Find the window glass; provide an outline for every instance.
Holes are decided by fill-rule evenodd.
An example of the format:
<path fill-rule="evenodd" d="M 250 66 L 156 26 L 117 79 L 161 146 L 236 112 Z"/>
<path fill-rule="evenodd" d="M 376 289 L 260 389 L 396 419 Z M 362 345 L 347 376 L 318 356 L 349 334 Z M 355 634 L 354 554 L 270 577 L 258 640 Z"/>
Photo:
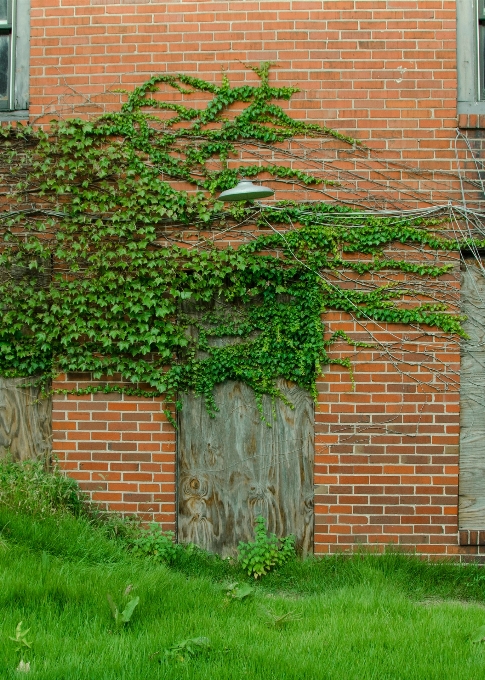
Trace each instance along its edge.
<path fill-rule="evenodd" d="M 0 35 L 0 103 L 8 99 L 8 85 L 9 63 L 9 49 L 10 35 Z"/>
<path fill-rule="evenodd" d="M 8 22 L 8 0 L 0 0 L 0 24 L 7 24 Z"/>
<path fill-rule="evenodd" d="M 485 99 L 485 0 L 479 0 L 478 5 L 478 32 L 479 54 L 479 62 L 478 66 L 479 70 L 479 96 L 481 100 Z"/>
<path fill-rule="evenodd" d="M 4 112 L 12 110 L 23 110 L 28 109 L 29 101 L 29 44 L 30 22 L 30 0 L 0 0 L 0 117 L 4 118 Z"/>

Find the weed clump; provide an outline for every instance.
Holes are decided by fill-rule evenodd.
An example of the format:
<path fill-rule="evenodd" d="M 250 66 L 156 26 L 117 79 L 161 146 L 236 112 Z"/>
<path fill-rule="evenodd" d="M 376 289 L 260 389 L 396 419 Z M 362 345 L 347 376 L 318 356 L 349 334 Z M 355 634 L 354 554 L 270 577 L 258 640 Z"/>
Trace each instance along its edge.
<path fill-rule="evenodd" d="M 66 476 L 57 465 L 49 469 L 40 461 L 15 462 L 8 458 L 0 461 L 0 543 L 7 546 L 11 543 L 52 556 L 61 556 L 70 560 L 91 563 L 121 562 L 127 558 L 125 544 L 135 533 L 140 522 L 122 518 L 118 515 L 104 512 L 83 493 L 76 481 Z"/>
<path fill-rule="evenodd" d="M 295 539 L 292 535 L 278 539 L 275 534 L 267 535 L 266 522 L 262 516 L 256 517 L 255 536 L 255 541 L 246 543 L 240 541 L 238 549 L 241 566 L 249 575 L 257 579 L 263 576 L 275 568 L 282 565 L 295 556 Z"/>
<path fill-rule="evenodd" d="M 7 458 L 0 461 L 0 506 L 6 507 L 17 512 L 40 516 L 66 513 L 76 516 L 86 515 L 87 505 L 85 496 L 79 487 L 76 481 L 64 475 L 57 466 L 53 466 L 51 470 L 46 471 L 45 466 L 41 461 L 33 461 L 15 462 Z"/>
<path fill-rule="evenodd" d="M 144 557 L 169 564 L 173 563 L 177 558 L 182 548 L 181 544 L 176 544 L 174 541 L 175 536 L 173 531 L 163 531 L 161 526 L 157 522 L 152 522 L 147 529 L 140 528 L 138 535 L 133 540 L 131 544 L 131 551 L 133 555 L 140 557 Z"/>

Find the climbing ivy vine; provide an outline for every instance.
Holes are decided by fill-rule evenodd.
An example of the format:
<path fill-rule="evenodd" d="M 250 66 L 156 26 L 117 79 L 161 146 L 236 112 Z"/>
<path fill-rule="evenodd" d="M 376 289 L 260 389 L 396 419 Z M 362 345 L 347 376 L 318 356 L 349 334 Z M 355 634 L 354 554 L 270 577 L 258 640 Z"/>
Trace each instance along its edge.
<path fill-rule="evenodd" d="M 342 332 L 324 340 L 324 311 L 340 309 L 369 320 L 431 325 L 451 334 L 463 334 L 459 317 L 434 301 L 404 302 L 405 291 L 397 285 L 349 288 L 321 274 L 346 270 L 362 275 L 388 269 L 436 279 L 448 271 L 450 265 L 389 259 L 384 248 L 394 243 L 418 245 L 433 250 L 453 250 L 458 244 L 447 238 L 438 221 L 401 217 L 369 217 L 342 206 L 284 201 L 265 208 L 249 203 L 228 208 L 216 199 L 220 191 L 234 186 L 240 178 L 263 175 L 309 185 L 326 183 L 308 173 L 277 165 L 235 164 L 243 144 L 275 144 L 300 136 L 331 136 L 352 147 L 356 141 L 328 128 L 293 120 L 278 103 L 291 98 L 296 89 L 270 85 L 270 64 L 252 68 L 260 78 L 257 85 L 232 86 L 225 76 L 220 86 L 186 75 L 158 75 L 128 94 L 120 110 L 89 121 L 77 119 L 53 122 L 47 130 L 17 127 L 0 129 L 5 185 L 11 180 L 0 217 L 0 373 L 4 376 L 36 376 L 45 386 L 61 372 L 90 372 L 94 383 L 86 391 L 118 391 L 143 396 L 164 395 L 168 402 L 176 402 L 188 389 L 204 395 L 209 410 L 214 412 L 213 386 L 227 379 L 242 380 L 253 388 L 260 404 L 263 393 L 278 397 L 277 379 L 283 377 L 315 393 L 315 382 L 324 364 L 339 363 L 350 368 L 349 360 L 332 357 L 331 344 L 338 339 L 354 342 Z M 236 224 L 270 231 L 232 246 L 203 236 L 211 230 L 221 233 Z M 204 109 L 162 99 L 160 87 L 169 86 L 182 95 L 204 92 L 209 101 Z M 189 247 L 180 235 L 190 230 L 200 234 L 196 247 Z"/>

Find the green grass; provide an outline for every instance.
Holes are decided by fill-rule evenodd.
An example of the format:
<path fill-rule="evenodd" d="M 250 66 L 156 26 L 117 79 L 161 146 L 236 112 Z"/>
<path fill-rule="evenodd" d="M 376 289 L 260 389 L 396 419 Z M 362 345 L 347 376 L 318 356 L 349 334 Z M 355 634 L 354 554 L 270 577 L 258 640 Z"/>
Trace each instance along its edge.
<path fill-rule="evenodd" d="M 223 585 L 234 580 L 251 583 L 235 565 L 199 552 L 181 554 L 172 568 L 130 556 L 122 532 L 76 505 L 56 506 L 55 494 L 42 496 L 42 482 L 26 482 L 20 497 L 12 484 L 7 489 L 0 472 L 0 679 L 24 677 L 16 669 L 21 658 L 31 663 L 31 680 L 137 680 L 196 678 L 200 680 L 287 680 L 291 679 L 368 680 L 474 680 L 485 678 L 485 644 L 473 644 L 470 639 L 485 622 L 485 572 L 473 565 L 431 564 L 401 554 L 342 556 L 319 560 L 293 561 L 255 585 L 253 595 L 241 601 L 227 599 Z M 128 584 L 134 588 L 125 601 L 136 595 L 141 599 L 129 624 L 117 631 L 106 596 L 109 592 L 119 603 Z M 165 650 L 177 642 L 202 636 L 210 638 L 210 648 L 194 658 L 163 660 Z M 20 620 L 33 647 L 18 653 L 12 638 Z M 274 627 L 269 611 L 278 616 L 293 612 L 285 626 Z M 33 510 L 27 501 L 36 483 L 38 503 Z"/>

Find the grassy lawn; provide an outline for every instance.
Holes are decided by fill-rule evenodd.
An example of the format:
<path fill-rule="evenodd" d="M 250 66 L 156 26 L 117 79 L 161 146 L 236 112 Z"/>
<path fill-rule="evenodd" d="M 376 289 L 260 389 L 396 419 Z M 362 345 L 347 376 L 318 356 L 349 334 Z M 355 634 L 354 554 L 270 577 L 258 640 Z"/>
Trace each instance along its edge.
<path fill-rule="evenodd" d="M 233 565 L 203 554 L 189 554 L 169 568 L 128 554 L 121 541 L 109 538 L 106 531 L 84 518 L 61 513 L 40 517 L 0 501 L 0 679 L 24 677 L 17 669 L 20 659 L 30 662 L 29 678 L 48 680 L 140 680 L 186 678 L 232 680 L 243 678 L 267 680 L 308 679 L 476 680 L 485 677 L 485 644 L 473 644 L 471 639 L 485 622 L 485 576 L 478 567 L 443 564 L 431 565 L 393 553 L 382 557 L 370 555 L 290 562 L 255 585 Z M 140 601 L 129 623 L 116 627 L 107 599 L 107 592 L 120 604 L 138 596 Z M 168 648 L 186 639 L 207 637 L 211 644 L 191 654 L 182 649 L 166 654 Z M 241 600 L 228 597 L 223 587 L 231 581 L 253 585 L 253 593 Z M 31 647 L 16 652 L 15 631 L 20 621 Z M 134 586 L 127 596 L 122 595 L 129 585 Z"/>

